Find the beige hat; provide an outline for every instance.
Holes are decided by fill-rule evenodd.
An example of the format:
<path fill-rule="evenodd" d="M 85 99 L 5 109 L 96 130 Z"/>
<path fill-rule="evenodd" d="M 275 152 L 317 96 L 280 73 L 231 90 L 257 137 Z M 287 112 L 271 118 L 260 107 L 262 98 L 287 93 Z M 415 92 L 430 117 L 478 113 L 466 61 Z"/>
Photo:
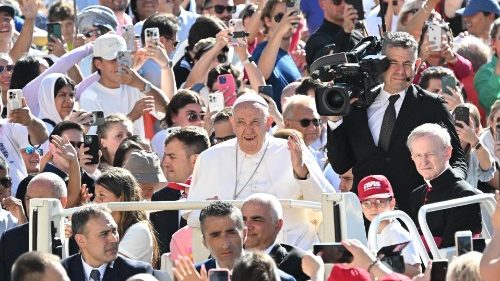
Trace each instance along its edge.
<path fill-rule="evenodd" d="M 114 34 L 104 34 L 96 39 L 94 43 L 93 50 L 93 57 L 100 57 L 106 60 L 112 60 L 116 59 L 119 51 L 126 51 L 127 47 L 125 39 L 121 36 Z"/>
<path fill-rule="evenodd" d="M 130 157 L 123 167 L 128 170 L 132 173 L 139 183 L 168 183 L 162 171 L 160 161 L 157 155 L 153 152 L 142 150 L 139 151 L 135 151 L 131 153 Z"/>

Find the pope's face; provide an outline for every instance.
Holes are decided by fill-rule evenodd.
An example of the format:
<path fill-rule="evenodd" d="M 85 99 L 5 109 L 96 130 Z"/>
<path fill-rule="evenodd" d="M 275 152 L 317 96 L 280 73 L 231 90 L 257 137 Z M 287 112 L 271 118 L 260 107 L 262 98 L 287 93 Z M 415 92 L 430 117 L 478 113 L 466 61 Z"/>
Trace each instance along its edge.
<path fill-rule="evenodd" d="M 261 105 L 257 103 L 245 102 L 238 105 L 234 110 L 233 115 L 230 119 L 230 121 L 234 130 L 240 149 L 247 154 L 255 154 L 261 149 L 264 142 L 266 134 L 272 123 L 272 118 L 268 116 L 265 112 L 266 109 Z"/>

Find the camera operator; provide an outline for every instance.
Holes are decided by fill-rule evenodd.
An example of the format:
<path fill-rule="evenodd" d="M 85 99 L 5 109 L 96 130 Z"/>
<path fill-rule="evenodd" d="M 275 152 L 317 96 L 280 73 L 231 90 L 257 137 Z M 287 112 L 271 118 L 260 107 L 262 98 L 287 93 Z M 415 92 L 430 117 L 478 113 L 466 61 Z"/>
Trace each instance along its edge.
<path fill-rule="evenodd" d="M 424 183 L 422 177 L 418 174 L 406 144 L 407 137 L 414 128 L 425 123 L 437 123 L 447 128 L 450 134 L 453 151 L 450 163 L 460 177 L 465 178 L 467 166 L 465 160 L 451 116 L 441 99 L 411 83 L 415 74 L 418 44 L 410 34 L 403 32 L 395 32 L 387 34 L 382 46 L 382 54 L 386 56 L 390 62 L 390 66 L 383 74 L 383 82 L 382 89 L 371 105 L 363 107 L 352 107 L 350 113 L 334 124 L 330 123 L 328 128 L 331 132 L 328 137 L 328 156 L 333 168 L 339 174 L 343 174 L 353 166 L 354 182 L 355 187 L 362 178 L 371 174 L 381 174 L 386 176 L 393 185 L 395 197 L 399 204 L 399 210 L 408 211 L 409 207 L 409 195 L 413 189 Z M 428 151 L 426 157 L 431 167 L 434 151 Z"/>

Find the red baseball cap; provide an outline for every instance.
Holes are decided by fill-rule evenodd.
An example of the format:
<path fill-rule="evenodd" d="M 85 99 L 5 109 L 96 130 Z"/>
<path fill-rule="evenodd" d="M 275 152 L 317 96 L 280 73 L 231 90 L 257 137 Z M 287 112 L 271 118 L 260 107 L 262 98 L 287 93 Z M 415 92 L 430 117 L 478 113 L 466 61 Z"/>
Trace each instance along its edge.
<path fill-rule="evenodd" d="M 393 190 L 390 183 L 386 177 L 382 175 L 371 175 L 364 178 L 359 182 L 358 187 L 358 197 L 361 202 L 367 199 L 382 199 L 391 197 L 395 197 L 394 196 Z"/>

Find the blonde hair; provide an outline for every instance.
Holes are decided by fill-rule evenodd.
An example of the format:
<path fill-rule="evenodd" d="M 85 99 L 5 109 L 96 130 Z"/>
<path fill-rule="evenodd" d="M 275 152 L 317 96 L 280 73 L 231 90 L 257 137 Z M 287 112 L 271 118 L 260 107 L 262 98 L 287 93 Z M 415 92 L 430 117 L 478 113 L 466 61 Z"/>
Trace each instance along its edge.
<path fill-rule="evenodd" d="M 446 280 L 453 281 L 481 281 L 479 270 L 480 261 L 482 257 L 482 253 L 472 251 L 462 255 L 452 260 L 449 265 L 446 277 Z"/>

